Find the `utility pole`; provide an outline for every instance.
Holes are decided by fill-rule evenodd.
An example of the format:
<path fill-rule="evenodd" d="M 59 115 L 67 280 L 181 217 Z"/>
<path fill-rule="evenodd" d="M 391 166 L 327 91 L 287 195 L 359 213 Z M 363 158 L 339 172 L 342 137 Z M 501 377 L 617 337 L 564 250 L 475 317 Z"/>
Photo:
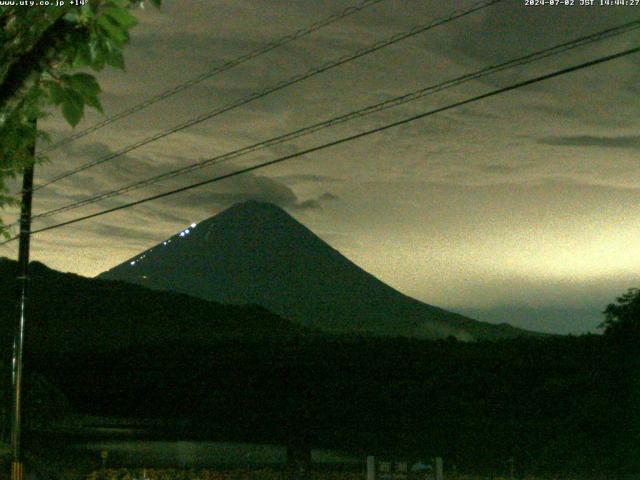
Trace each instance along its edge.
<path fill-rule="evenodd" d="M 28 273 L 31 221 L 31 214 L 35 157 L 36 130 L 37 126 L 34 119 L 32 123 L 34 130 L 33 143 L 28 147 L 32 162 L 25 167 L 23 175 L 22 195 L 20 223 L 17 281 L 19 299 L 18 304 L 18 319 L 14 339 L 12 365 L 13 405 L 11 431 L 11 445 L 12 457 L 11 480 L 24 480 L 24 470 L 22 461 L 20 444 L 21 436 L 21 414 L 23 367 L 23 350 L 29 277 Z"/>

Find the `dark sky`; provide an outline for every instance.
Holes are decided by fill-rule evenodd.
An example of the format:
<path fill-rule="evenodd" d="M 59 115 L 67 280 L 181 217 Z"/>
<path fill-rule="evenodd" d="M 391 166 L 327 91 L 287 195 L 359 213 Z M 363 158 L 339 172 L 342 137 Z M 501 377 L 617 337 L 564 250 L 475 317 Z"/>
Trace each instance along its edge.
<path fill-rule="evenodd" d="M 521 327 L 565 333 L 592 330 L 602 320 L 600 312 L 615 296 L 640 283 L 640 179 L 639 54 L 518 90 L 215 185 L 34 237 L 33 256 L 55 268 L 91 276 L 110 268 L 192 223 L 200 221 L 243 199 L 253 198 L 276 202 L 353 261 L 402 292 L 429 303 L 492 321 L 507 321 Z M 509 0 L 372 54 L 172 136 L 36 193 L 36 213 L 128 182 L 232 150 L 281 133 L 639 17 L 640 7 L 526 6 L 524 0 Z M 126 51 L 127 72 L 105 71 L 99 75 L 106 113 L 110 115 L 288 33 L 356 3 L 346 0 L 167 0 L 162 11 L 143 10 Z M 51 154 L 51 163 L 38 169 L 37 178 L 46 179 L 277 82 L 473 2 L 421 0 L 387 0 L 338 23 L 202 83 Z M 639 34 L 632 33 L 460 86 L 394 109 L 127 195 L 126 199 L 135 199 L 376 126 L 638 44 Z M 72 132 L 56 114 L 42 124 L 57 140 Z M 114 199 L 83 210 L 82 214 L 122 202 Z M 99 114 L 90 113 L 79 129 L 101 119 Z M 67 220 L 81 213 L 79 209 L 54 219 Z M 0 255 L 15 255 L 15 246 L 0 250 Z"/>

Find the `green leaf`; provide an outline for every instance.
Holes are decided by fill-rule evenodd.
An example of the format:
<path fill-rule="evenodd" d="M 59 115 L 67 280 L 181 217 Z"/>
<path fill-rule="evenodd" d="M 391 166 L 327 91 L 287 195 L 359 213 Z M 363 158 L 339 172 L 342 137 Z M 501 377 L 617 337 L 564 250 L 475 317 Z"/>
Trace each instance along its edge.
<path fill-rule="evenodd" d="M 119 25 L 111 20 L 106 16 L 100 16 L 97 21 L 97 23 L 101 30 L 104 36 L 111 40 L 115 45 L 121 48 L 125 45 L 129 38 L 127 31 Z"/>
<path fill-rule="evenodd" d="M 162 0 L 151 0 L 151 2 L 156 8 L 160 8 L 162 4 Z"/>
<path fill-rule="evenodd" d="M 50 98 L 52 102 L 56 105 L 61 104 L 64 100 L 64 95 L 65 97 L 64 91 L 60 84 L 56 81 L 43 81 L 42 85 L 48 92 Z"/>
<path fill-rule="evenodd" d="M 99 3 L 95 1 L 90 1 L 83 5 L 82 10 L 86 13 L 84 14 L 89 15 L 93 16 L 97 15 L 99 8 Z"/>
<path fill-rule="evenodd" d="M 107 7 L 126 8 L 131 4 L 131 0 L 108 0 L 106 4 L 107 4 Z"/>
<path fill-rule="evenodd" d="M 83 43 L 78 46 L 75 57 L 72 63 L 72 68 L 77 68 L 87 66 L 91 66 L 94 60 L 89 44 Z"/>
<path fill-rule="evenodd" d="M 105 60 L 104 56 L 100 56 L 102 57 L 97 58 L 95 62 L 92 65 L 92 69 L 96 71 L 100 71 L 104 69 L 106 63 Z"/>
<path fill-rule="evenodd" d="M 104 110 L 98 97 L 94 96 L 95 97 L 88 97 L 84 99 L 85 103 L 99 111 L 100 113 L 104 114 Z"/>
<path fill-rule="evenodd" d="M 84 103 L 81 97 L 71 89 L 65 88 L 64 91 L 64 99 L 62 103 L 62 112 L 64 117 L 71 126 L 75 127 L 83 117 L 84 111 Z"/>
<path fill-rule="evenodd" d="M 100 37 L 91 41 L 89 45 L 90 50 L 93 59 L 91 64 L 91 68 L 97 71 L 103 70 L 106 62 L 106 57 L 108 53 L 107 49 L 104 44 L 105 43 L 104 39 Z"/>
<path fill-rule="evenodd" d="M 125 66 L 124 59 L 121 49 L 112 42 L 111 40 L 102 38 L 99 44 L 99 53 L 103 61 L 107 64 L 120 69 L 124 70 Z"/>
<path fill-rule="evenodd" d="M 125 8 L 108 7 L 103 10 L 103 14 L 110 18 L 109 19 L 118 24 L 125 29 L 129 29 L 138 24 L 138 20 L 129 12 L 129 10 Z"/>
<path fill-rule="evenodd" d="M 96 97 L 101 91 L 100 87 L 94 76 L 86 73 L 78 73 L 67 77 L 67 81 L 68 85 L 81 94 L 82 98 L 87 98 Z"/>
<path fill-rule="evenodd" d="M 104 113 L 102 106 L 98 98 L 98 95 L 101 91 L 100 87 L 94 76 L 86 73 L 80 73 L 70 76 L 65 76 L 65 81 L 70 88 L 80 95 L 84 103 L 95 108 L 102 113 Z"/>
<path fill-rule="evenodd" d="M 96 39 L 93 39 L 88 43 L 89 53 L 91 61 L 90 65 L 91 65 L 93 69 L 95 65 L 98 61 L 98 58 L 100 54 L 100 50 L 99 43 Z M 104 61 L 103 64 L 104 66 Z"/>
<path fill-rule="evenodd" d="M 125 63 L 123 55 L 121 51 L 113 49 L 106 57 L 106 63 L 111 66 L 124 70 L 125 68 Z"/>

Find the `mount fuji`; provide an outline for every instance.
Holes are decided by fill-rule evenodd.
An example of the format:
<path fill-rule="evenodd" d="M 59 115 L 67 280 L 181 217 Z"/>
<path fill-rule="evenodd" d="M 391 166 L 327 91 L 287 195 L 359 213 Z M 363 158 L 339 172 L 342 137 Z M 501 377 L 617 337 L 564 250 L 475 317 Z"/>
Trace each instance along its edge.
<path fill-rule="evenodd" d="M 477 321 L 410 298 L 382 282 L 353 263 L 276 205 L 254 201 L 237 204 L 217 215 L 184 230 L 149 249 L 99 275 L 100 279 L 121 280 L 155 289 L 178 292 L 213 301 L 232 304 L 258 304 L 285 318 L 324 332 L 338 334 L 366 334 L 435 339 L 453 336 L 462 340 L 509 338 L 533 333 L 504 324 L 493 324 Z"/>

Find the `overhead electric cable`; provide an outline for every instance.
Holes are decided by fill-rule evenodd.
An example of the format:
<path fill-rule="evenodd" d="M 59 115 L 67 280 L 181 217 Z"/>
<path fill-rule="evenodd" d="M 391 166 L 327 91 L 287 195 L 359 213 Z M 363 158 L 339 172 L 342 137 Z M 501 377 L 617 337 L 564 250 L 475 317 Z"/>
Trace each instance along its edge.
<path fill-rule="evenodd" d="M 212 165 L 216 165 L 235 158 L 297 138 L 311 134 L 320 130 L 404 104 L 461 84 L 487 76 L 505 70 L 528 64 L 583 46 L 635 30 L 640 28 L 640 19 L 633 21 L 573 40 L 498 64 L 433 85 L 342 115 L 298 129 L 294 131 L 278 136 L 180 168 L 125 185 L 119 188 L 55 208 L 33 216 L 34 220 L 52 216 L 130 192 L 166 179 L 186 174 Z"/>
<path fill-rule="evenodd" d="M 506 0 L 484 0 L 464 9 L 459 9 L 444 17 L 413 28 L 408 31 L 399 33 L 379 42 L 329 62 L 300 74 L 296 75 L 265 89 L 258 91 L 224 106 L 196 117 L 172 128 L 158 133 L 127 146 L 102 158 L 87 163 L 34 187 L 34 191 L 45 187 L 83 171 L 112 160 L 143 146 L 200 123 L 278 91 L 324 72 L 342 65 L 401 41 L 473 13 Z"/>
<path fill-rule="evenodd" d="M 160 93 L 142 102 L 124 110 L 46 147 L 41 150 L 41 155 L 68 144 L 97 130 L 114 122 L 146 108 L 151 105 L 163 100 L 214 76 L 285 45 L 305 36 L 315 32 L 329 25 L 385 0 L 365 0 L 360 3 L 333 14 L 312 24 L 305 28 L 297 30 L 248 53 L 227 61 L 211 70 L 186 81 Z"/>
<path fill-rule="evenodd" d="M 323 144 L 251 166 L 172 190 L 87 215 L 32 231 L 32 235 L 81 222 L 117 211 L 127 209 L 145 203 L 189 190 L 273 165 L 311 153 L 329 148 L 393 128 L 436 114 L 537 83 L 553 78 L 634 54 L 640 53 L 640 47 L 635 47 L 556 71 L 504 87 L 479 95 L 422 113 L 363 132 L 345 137 Z M 14 237 L 1 243 L 3 245 L 18 238 Z"/>

